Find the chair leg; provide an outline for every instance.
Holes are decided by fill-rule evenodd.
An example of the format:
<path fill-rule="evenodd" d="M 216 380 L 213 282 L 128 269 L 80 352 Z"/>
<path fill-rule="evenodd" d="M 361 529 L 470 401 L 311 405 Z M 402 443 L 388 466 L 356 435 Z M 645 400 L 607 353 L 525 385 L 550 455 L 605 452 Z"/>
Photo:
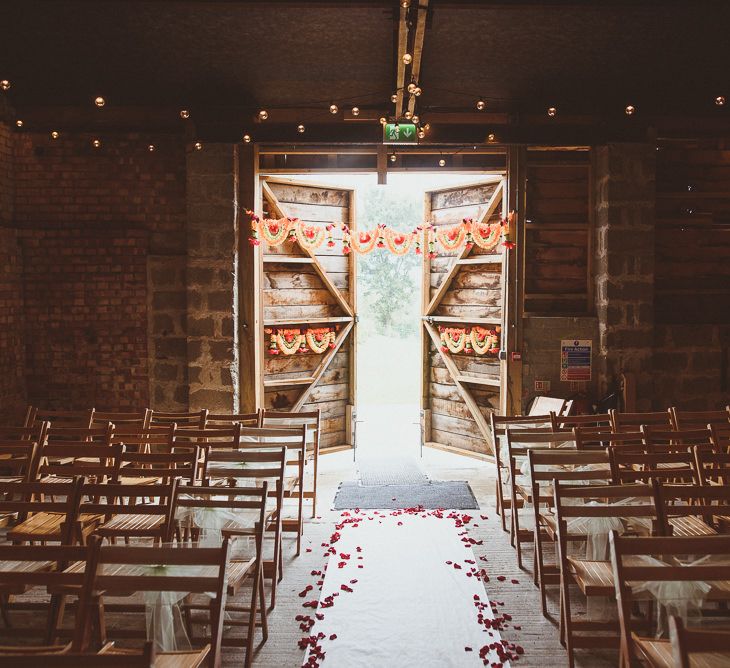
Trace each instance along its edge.
<path fill-rule="evenodd" d="M 257 573 L 253 584 L 251 597 L 246 645 L 245 668 L 249 668 L 252 664 L 253 658 L 254 644 L 256 632 L 256 622 L 257 600 L 259 593 L 259 588 L 256 580 L 260 580 L 260 573 Z"/>
<path fill-rule="evenodd" d="M 9 615 L 9 605 L 10 595 L 2 595 L 0 598 L 0 612 L 3 621 L 5 625 L 9 630 L 12 626 Z"/>
<path fill-rule="evenodd" d="M 49 610 L 47 623 L 46 644 L 51 645 L 56 642 L 58 629 L 61 624 L 65 608 L 65 596 L 60 594 L 52 595 Z"/>
<path fill-rule="evenodd" d="M 263 638 L 263 641 L 266 642 L 268 638 L 268 624 L 265 599 L 265 590 L 263 574 L 263 568 L 259 579 L 259 583 L 258 587 L 259 591 L 259 613 L 261 617 L 261 622 Z"/>

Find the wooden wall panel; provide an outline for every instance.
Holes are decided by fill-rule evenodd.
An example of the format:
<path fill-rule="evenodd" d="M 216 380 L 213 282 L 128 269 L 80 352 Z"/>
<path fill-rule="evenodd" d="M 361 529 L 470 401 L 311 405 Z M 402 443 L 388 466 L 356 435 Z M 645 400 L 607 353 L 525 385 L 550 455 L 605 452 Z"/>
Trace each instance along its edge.
<path fill-rule="evenodd" d="M 590 155 L 588 151 L 528 151 L 526 234 L 524 253 L 525 261 L 525 311 L 532 314 L 553 315 L 586 314 L 592 310 L 591 264 Z"/>

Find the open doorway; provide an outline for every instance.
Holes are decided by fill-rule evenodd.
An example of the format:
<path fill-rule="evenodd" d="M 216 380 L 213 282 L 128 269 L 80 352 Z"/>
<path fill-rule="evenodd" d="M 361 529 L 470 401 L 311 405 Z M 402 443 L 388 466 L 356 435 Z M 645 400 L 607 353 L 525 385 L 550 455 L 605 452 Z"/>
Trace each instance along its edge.
<path fill-rule="evenodd" d="M 423 323 L 424 305 L 432 299 L 434 282 L 428 278 L 434 267 L 412 252 L 400 256 L 375 247 L 372 252 L 347 258 L 349 277 L 345 291 L 354 315 L 348 342 L 337 355 L 342 363 L 349 354 L 349 378 L 336 362 L 322 379 L 330 384 L 312 391 L 303 405 L 320 405 L 334 431 L 344 424 L 345 446 L 356 446 L 358 455 L 381 458 L 418 456 L 423 442 L 431 440 L 424 426 L 424 383 L 429 384 L 428 337 Z M 376 174 L 289 174 L 268 181 L 269 199 L 275 198 L 282 215 L 312 218 L 312 222 L 326 222 L 323 203 L 334 205 L 333 192 L 350 194 L 339 203 L 347 202 L 347 216 L 357 230 L 371 230 L 382 224 L 393 230 L 409 233 L 429 218 L 436 193 L 449 193 L 447 199 L 458 196 L 460 187 L 474 190 L 485 178 L 484 174 L 425 173 L 389 173 L 388 185 L 378 185 Z M 302 295 L 282 293 L 271 297 L 277 315 L 315 313 L 315 307 L 306 305 Z M 305 277 L 294 280 L 283 275 L 279 264 L 272 281 L 267 273 L 265 285 L 313 286 L 318 280 Z M 291 377 L 268 380 L 277 401 L 301 391 L 286 385 L 301 380 Z M 324 304 L 318 307 L 323 315 L 310 317 L 311 323 L 333 324 L 342 331 L 346 324 L 336 323 L 337 317 L 324 317 L 335 310 Z M 437 432 L 467 423 L 462 417 L 450 415 L 437 418 Z M 341 419 L 338 392 L 349 395 L 346 417 Z M 453 206 L 449 217 L 473 215 L 462 206 Z M 296 203 L 285 202 L 293 196 L 282 183 L 297 184 Z M 320 258 L 325 268 L 335 265 L 332 257 L 323 254 Z M 331 275 L 333 282 L 342 288 L 345 284 L 336 272 Z M 287 309 L 282 306 L 285 296 L 298 306 Z M 302 379 L 304 385 L 312 375 L 308 372 Z M 269 257 L 264 270 L 277 258 Z M 276 366 L 283 369 L 282 360 L 275 360 Z M 332 449 L 339 449 L 339 444 L 332 440 Z"/>

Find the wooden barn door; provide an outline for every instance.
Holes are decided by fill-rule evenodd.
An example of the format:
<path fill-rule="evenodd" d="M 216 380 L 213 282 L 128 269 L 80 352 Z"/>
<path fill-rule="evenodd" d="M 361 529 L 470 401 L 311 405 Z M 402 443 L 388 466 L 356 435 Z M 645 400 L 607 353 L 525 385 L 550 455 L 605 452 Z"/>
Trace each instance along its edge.
<path fill-rule="evenodd" d="M 336 328 L 334 347 L 319 355 L 314 352 L 272 355 L 266 350 L 263 366 L 264 403 L 266 407 L 281 410 L 321 410 L 320 448 L 323 452 L 353 447 L 355 391 L 355 333 L 356 321 L 355 254 L 343 255 L 341 242 L 331 249 L 325 244 L 312 253 L 297 243 L 288 241 L 277 247 L 266 245 L 263 239 L 263 278 L 264 340 L 266 347 L 275 328 Z M 264 177 L 261 182 L 264 216 L 274 218 L 289 217 L 316 224 L 345 223 L 354 228 L 355 191 L 349 189 Z"/>
<path fill-rule="evenodd" d="M 497 355 L 455 354 L 441 351 L 440 328 L 468 328 L 474 325 L 489 329 L 502 328 L 505 293 L 504 284 L 504 255 L 501 245 L 488 252 L 475 246 L 470 250 L 465 248 L 450 254 L 440 251 L 437 257 L 430 259 L 425 255 L 423 260 L 422 317 L 423 368 L 421 401 L 423 438 L 426 445 L 459 453 L 481 456 L 490 455 L 493 450 L 488 426 L 490 413 L 500 408 L 500 363 Z M 427 192 L 425 196 L 425 220 L 437 226 L 450 225 L 469 218 L 487 223 L 497 223 L 504 214 L 506 182 L 502 177 L 494 177 L 479 183 Z"/>

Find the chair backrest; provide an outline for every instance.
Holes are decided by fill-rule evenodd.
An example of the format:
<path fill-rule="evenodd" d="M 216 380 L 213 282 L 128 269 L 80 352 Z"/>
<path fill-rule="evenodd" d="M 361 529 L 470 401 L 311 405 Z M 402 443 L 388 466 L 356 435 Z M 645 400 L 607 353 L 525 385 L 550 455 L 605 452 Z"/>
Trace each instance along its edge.
<path fill-rule="evenodd" d="M 552 412 L 561 415 L 565 408 L 566 401 L 563 399 L 544 396 L 537 396 L 533 401 L 528 412 L 528 416 L 533 416 L 548 415 Z"/>
<path fill-rule="evenodd" d="M 671 484 L 661 483 L 655 480 L 654 484 L 657 503 L 662 515 L 663 526 L 662 535 L 672 535 L 674 531 L 671 524 L 672 518 L 681 518 L 696 517 L 704 520 L 708 526 L 712 526 L 713 516 L 730 516 L 730 486 L 722 485 L 712 485 L 708 486 L 680 484 Z"/>
<path fill-rule="evenodd" d="M 178 427 L 205 428 L 208 414 L 208 409 L 203 409 L 199 411 L 187 412 L 165 412 L 153 410 L 150 420 L 150 425 L 154 426 L 169 425 L 175 423 Z"/>
<path fill-rule="evenodd" d="M 95 599 L 99 591 L 111 596 L 120 595 L 126 596 L 131 592 L 178 592 L 206 594 L 210 597 L 210 665 L 218 665 L 221 644 L 228 580 L 229 540 L 224 538 L 220 547 L 102 545 L 99 539 L 93 536 L 90 540 L 91 550 L 85 571 L 85 581 L 79 601 L 78 635 L 80 646 L 84 648 L 89 646 L 92 626 L 96 608 Z M 113 637 L 113 630 L 110 626 L 108 633 Z"/>
<path fill-rule="evenodd" d="M 152 426 L 145 429 L 123 424 L 117 428 L 116 424 L 112 438 L 112 443 L 122 443 L 128 451 L 135 450 L 157 452 L 172 452 L 176 430 L 176 423 L 167 425 L 159 426 Z"/>
<path fill-rule="evenodd" d="M 549 414 L 532 416 L 501 416 L 491 412 L 490 417 L 490 426 L 495 447 L 495 455 L 497 466 L 506 466 L 506 429 L 511 428 L 522 430 L 535 429 L 542 431 L 552 431 L 551 419 Z M 502 453 L 504 453 L 504 461 L 502 461 Z"/>
<path fill-rule="evenodd" d="M 168 484 L 142 485 L 111 483 L 83 483 L 82 496 L 79 506 L 79 514 L 102 515 L 108 520 L 119 514 L 130 514 L 142 516 L 154 516 L 164 519 L 156 531 L 159 539 L 164 542 L 171 541 L 174 534 L 174 520 L 178 494 L 178 479 L 173 479 Z M 131 497 L 153 499 L 154 503 L 138 503 L 131 506 L 127 500 Z M 74 531 L 80 532 L 80 526 L 76 526 Z"/>
<path fill-rule="evenodd" d="M 645 425 L 661 427 L 668 429 L 672 429 L 671 414 L 669 410 L 665 411 L 634 413 L 620 412 L 615 409 L 610 409 L 609 414 L 611 418 L 611 425 L 614 431 L 637 431 L 641 426 Z"/>
<path fill-rule="evenodd" d="M 94 414 L 92 424 L 111 422 L 118 428 L 122 426 L 127 427 L 137 427 L 143 429 L 149 428 L 152 415 L 152 410 L 147 408 L 136 411 L 130 411 L 126 412 L 120 411 L 102 411 L 96 410 Z"/>
<path fill-rule="evenodd" d="M 175 445 L 180 446 L 186 444 L 195 444 L 202 448 L 208 447 L 232 448 L 237 449 L 240 445 L 241 424 L 237 423 L 223 426 L 207 426 L 204 428 L 194 428 L 190 427 L 178 428 L 175 433 Z"/>
<path fill-rule="evenodd" d="M 726 425 L 730 426 L 730 410 L 726 409 L 722 410 L 700 411 L 689 411 L 681 410 L 673 407 L 669 409 L 671 416 L 673 428 L 677 430 L 688 430 L 709 428 L 708 425 L 716 423 L 720 425 Z"/>
<path fill-rule="evenodd" d="M 22 648 L 22 654 L 20 648 L 13 648 L 9 651 L 0 651 L 0 662 L 4 668 L 36 668 L 41 665 L 45 668 L 77 668 L 81 665 L 85 668 L 154 668 L 157 658 L 154 643 L 148 640 L 139 651 L 129 650 L 116 654 L 108 651 L 92 652 L 64 651 L 62 653 L 56 652 L 50 653 L 48 649 Z"/>
<path fill-rule="evenodd" d="M 730 633 L 726 630 L 710 630 L 686 628 L 681 618 L 673 615 L 669 619 L 669 635 L 675 668 L 692 668 L 691 656 L 695 654 L 706 655 L 712 653 L 716 665 L 721 665 L 723 662 L 730 665 Z"/>
<path fill-rule="evenodd" d="M 94 478 L 98 480 L 116 480 L 120 472 L 122 449 L 121 444 L 109 445 L 101 445 L 94 443 L 60 443 L 48 443 L 40 450 L 40 461 L 37 474 L 40 479 L 47 477 L 56 477 L 65 478 L 75 475 L 82 475 Z"/>
<path fill-rule="evenodd" d="M 109 445 L 112 441 L 114 430 L 114 424 L 110 423 L 88 427 L 61 426 L 51 423 L 48 430 L 46 441 L 48 443 L 60 442 L 73 443 L 93 443 L 101 445 Z"/>
<path fill-rule="evenodd" d="M 208 413 L 206 427 L 229 426 L 236 424 L 243 426 L 254 427 L 260 426 L 260 410 L 253 413 L 234 413 L 230 414 L 216 413 Z"/>
<path fill-rule="evenodd" d="M 573 435 L 568 432 L 556 432 L 551 430 L 547 431 L 532 429 L 525 430 L 508 428 L 506 431 L 508 451 L 510 457 L 527 457 L 530 450 L 534 448 L 557 449 L 557 448 L 570 449 L 575 449 L 575 445 Z"/>
<path fill-rule="evenodd" d="M 34 480 L 37 474 L 38 456 L 39 447 L 36 441 L 21 439 L 23 440 L 0 440 L 0 475 L 21 479 L 27 482 Z"/>
<path fill-rule="evenodd" d="M 49 426 L 49 423 L 44 421 L 34 422 L 31 426 L 0 426 L 0 440 L 26 440 L 35 441 L 41 445 L 45 442 Z"/>
<path fill-rule="evenodd" d="M 15 514 L 17 523 L 23 522 L 31 514 L 46 512 L 65 515 L 61 527 L 60 540 L 61 544 L 72 544 L 74 539 L 73 531 L 81 498 L 81 491 L 84 480 L 80 475 L 68 481 L 54 483 L 39 481 L 28 482 L 0 481 L 0 514 Z"/>
<path fill-rule="evenodd" d="M 730 566 L 726 563 L 712 563 L 712 557 L 726 557 L 730 552 L 730 536 L 676 537 L 623 537 L 612 531 L 610 535 L 610 550 L 622 640 L 621 645 L 623 655 L 621 665 L 636 665 L 638 657 L 632 632 L 632 609 L 636 595 L 646 597 L 646 593 L 635 591 L 638 583 L 653 582 L 708 582 L 730 580 Z M 679 564 L 677 560 L 689 555 L 705 555 L 704 563 Z M 730 595 L 726 591 L 725 600 L 730 599 Z"/>
<path fill-rule="evenodd" d="M 75 411 L 54 410 L 37 408 L 33 408 L 28 410 L 27 419 L 31 422 L 26 422 L 26 426 L 31 426 L 39 421 L 46 421 L 57 427 L 71 427 L 90 428 L 92 425 L 95 409 L 93 408 Z"/>
<path fill-rule="evenodd" d="M 695 446 L 713 449 L 711 429 L 705 428 L 690 430 L 670 430 L 644 425 L 642 429 L 643 438 L 646 451 L 651 453 L 672 452 L 685 452 Z"/>
<path fill-rule="evenodd" d="M 610 427 L 610 417 L 608 413 L 602 414 L 572 415 L 574 416 L 558 415 L 554 412 L 550 412 L 551 422 L 553 431 L 570 431 L 576 427 Z"/>
<path fill-rule="evenodd" d="M 675 481 L 682 481 L 690 484 L 697 481 L 694 457 L 692 450 L 664 452 L 637 452 L 632 449 L 609 447 L 608 450 L 614 484 L 626 484 L 640 482 L 649 483 L 654 480 Z"/>
<path fill-rule="evenodd" d="M 693 452 L 697 477 L 697 481 L 702 485 L 718 484 L 725 485 L 730 485 L 730 452 L 725 451 L 709 450 L 703 447 L 694 447 Z"/>
<path fill-rule="evenodd" d="M 286 428 L 299 427 L 303 425 L 307 425 L 307 431 L 308 439 L 314 446 L 318 450 L 320 430 L 320 410 L 318 409 L 312 411 L 290 412 L 263 409 L 260 414 L 260 426 L 264 428 Z"/>
<path fill-rule="evenodd" d="M 119 457 L 119 475 L 127 479 L 140 479 L 159 478 L 162 482 L 167 483 L 175 479 L 179 479 L 183 482 L 193 484 L 198 477 L 199 445 L 185 443 L 181 447 L 173 446 L 169 452 L 161 451 L 147 451 L 141 450 L 136 446 L 127 446 L 117 445 L 121 450 Z"/>
<path fill-rule="evenodd" d="M 709 425 L 712 435 L 712 440 L 713 446 L 717 451 L 724 452 L 730 452 L 730 424 L 726 425 L 717 423 L 712 423 Z"/>
<path fill-rule="evenodd" d="M 576 426 L 573 430 L 573 434 L 576 444 L 576 448 L 580 450 L 587 450 L 604 449 L 608 447 L 614 447 L 629 451 L 633 450 L 639 452 L 644 452 L 643 435 L 640 431 L 630 432 L 614 432 L 612 428 L 603 426 L 596 427 L 588 426 Z"/>

